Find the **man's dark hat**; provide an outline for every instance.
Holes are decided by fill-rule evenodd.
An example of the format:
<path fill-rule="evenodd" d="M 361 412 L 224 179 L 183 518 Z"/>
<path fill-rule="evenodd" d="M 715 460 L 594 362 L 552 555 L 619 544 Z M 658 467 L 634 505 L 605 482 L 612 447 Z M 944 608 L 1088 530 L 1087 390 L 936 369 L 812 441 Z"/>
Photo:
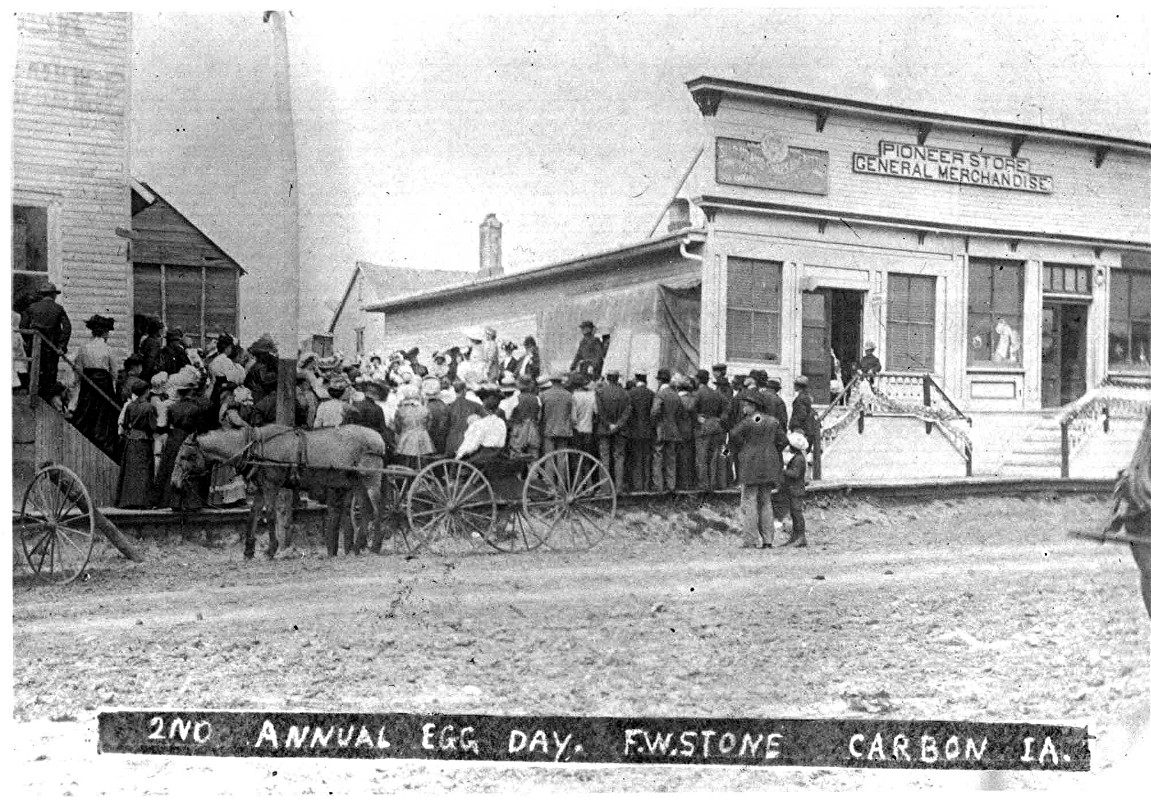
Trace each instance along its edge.
<path fill-rule="evenodd" d="M 177 328 L 172 328 L 167 331 L 166 335 L 166 339 L 181 339 L 184 335 L 183 329 Z"/>
<path fill-rule="evenodd" d="M 149 383 L 137 377 L 132 377 L 126 384 L 128 392 L 133 395 L 140 394 L 150 387 Z"/>
<path fill-rule="evenodd" d="M 671 373 L 669 369 L 662 368 L 657 371 L 656 376 L 657 380 L 664 382 L 669 382 L 671 378 Z"/>
<path fill-rule="evenodd" d="M 647 373 L 637 373 L 633 376 L 637 382 L 645 382 L 646 384 L 647 378 Z"/>
<path fill-rule="evenodd" d="M 592 321 L 584 320 L 579 325 L 580 328 L 590 328 L 594 329 L 596 327 Z"/>
<path fill-rule="evenodd" d="M 701 369 L 696 372 L 695 377 L 697 382 L 701 384 L 706 384 L 710 379 L 710 375 L 708 371 L 703 369 Z"/>
<path fill-rule="evenodd" d="M 39 295 L 43 296 L 50 295 L 58 295 L 62 293 L 54 283 L 48 282 L 39 291 Z"/>
<path fill-rule="evenodd" d="M 617 369 L 610 369 L 604 372 L 605 377 L 610 377 L 614 376 L 618 378 L 620 375 L 620 371 Z"/>
<path fill-rule="evenodd" d="M 776 390 L 777 392 L 782 389 L 782 385 L 779 379 L 774 377 L 772 377 L 767 379 L 766 386 L 769 388 Z"/>
<path fill-rule="evenodd" d="M 714 364 L 711 368 L 712 372 L 717 372 L 726 373 L 727 369 L 727 365 L 723 363 Z"/>
<path fill-rule="evenodd" d="M 418 347 L 414 347 L 404 353 L 404 356 L 409 359 L 415 358 L 419 355 L 420 351 Z"/>
<path fill-rule="evenodd" d="M 735 396 L 735 400 L 739 402 L 746 402 L 755 406 L 759 409 L 765 411 L 767 403 L 766 399 L 762 394 L 757 391 L 751 390 L 743 390 Z"/>
<path fill-rule="evenodd" d="M 580 388 L 585 387 L 588 383 L 588 377 L 585 373 L 575 372 L 570 377 L 570 384 L 574 387 Z"/>

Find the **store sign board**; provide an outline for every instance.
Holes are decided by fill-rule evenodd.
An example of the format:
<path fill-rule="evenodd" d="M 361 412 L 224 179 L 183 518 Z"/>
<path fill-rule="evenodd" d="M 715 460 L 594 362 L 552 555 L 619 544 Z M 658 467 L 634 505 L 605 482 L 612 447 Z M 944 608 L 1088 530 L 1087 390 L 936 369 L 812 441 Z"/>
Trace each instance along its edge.
<path fill-rule="evenodd" d="M 716 139 L 716 179 L 717 183 L 822 195 L 828 195 L 828 151 L 791 147 L 776 137 L 770 136 L 759 142 L 720 137 Z"/>
<path fill-rule="evenodd" d="M 877 154 L 852 153 L 852 168 L 855 173 L 882 175 L 947 183 L 1049 194 L 1053 192 L 1053 180 L 1051 176 L 1032 173 L 1029 159 L 976 152 L 885 141 L 880 141 Z"/>

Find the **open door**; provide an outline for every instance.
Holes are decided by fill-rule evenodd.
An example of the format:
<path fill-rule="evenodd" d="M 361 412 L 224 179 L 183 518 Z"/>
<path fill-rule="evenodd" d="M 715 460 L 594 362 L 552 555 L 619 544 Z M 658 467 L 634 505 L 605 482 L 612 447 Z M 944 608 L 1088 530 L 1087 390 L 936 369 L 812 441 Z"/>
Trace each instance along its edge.
<path fill-rule="evenodd" d="M 1051 301 L 1044 303 L 1042 325 L 1041 397 L 1043 407 L 1048 408 L 1060 407 L 1080 398 L 1086 391 L 1086 337 L 1088 305 L 1083 303 L 1060 303 Z"/>
<path fill-rule="evenodd" d="M 851 378 L 852 365 L 858 360 L 861 349 L 864 291 L 842 289 L 820 289 L 803 293 L 803 322 L 801 352 L 801 371 L 809 380 L 811 393 L 815 403 L 830 403 L 830 380 L 837 376 L 846 384 Z M 840 365 L 840 375 L 834 375 L 836 358 Z"/>

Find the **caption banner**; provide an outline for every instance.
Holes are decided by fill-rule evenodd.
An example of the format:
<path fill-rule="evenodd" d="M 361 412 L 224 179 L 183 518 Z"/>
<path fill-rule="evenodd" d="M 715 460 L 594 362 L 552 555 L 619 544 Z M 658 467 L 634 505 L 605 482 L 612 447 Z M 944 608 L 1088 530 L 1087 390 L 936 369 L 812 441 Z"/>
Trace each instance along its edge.
<path fill-rule="evenodd" d="M 317 712 L 109 711 L 99 714 L 98 752 L 106 753 L 201 756 L 431 759 L 567 763 L 724 765 L 1003 770 L 1090 770 L 1087 728 L 1048 724 L 988 723 L 912 720 L 643 718 L 321 713 Z"/>

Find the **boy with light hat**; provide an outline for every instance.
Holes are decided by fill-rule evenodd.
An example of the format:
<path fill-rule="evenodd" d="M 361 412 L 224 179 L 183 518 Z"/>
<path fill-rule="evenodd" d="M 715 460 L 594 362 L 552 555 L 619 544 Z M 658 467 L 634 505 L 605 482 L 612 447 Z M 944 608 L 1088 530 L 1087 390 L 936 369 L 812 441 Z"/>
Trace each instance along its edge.
<path fill-rule="evenodd" d="M 783 454 L 784 465 L 782 486 L 779 495 L 779 518 L 784 511 L 789 514 L 791 521 L 791 532 L 789 538 L 780 547 L 793 546 L 799 548 L 807 548 L 804 508 L 806 465 L 807 439 L 800 430 L 791 430 L 787 436 L 789 447 Z"/>

